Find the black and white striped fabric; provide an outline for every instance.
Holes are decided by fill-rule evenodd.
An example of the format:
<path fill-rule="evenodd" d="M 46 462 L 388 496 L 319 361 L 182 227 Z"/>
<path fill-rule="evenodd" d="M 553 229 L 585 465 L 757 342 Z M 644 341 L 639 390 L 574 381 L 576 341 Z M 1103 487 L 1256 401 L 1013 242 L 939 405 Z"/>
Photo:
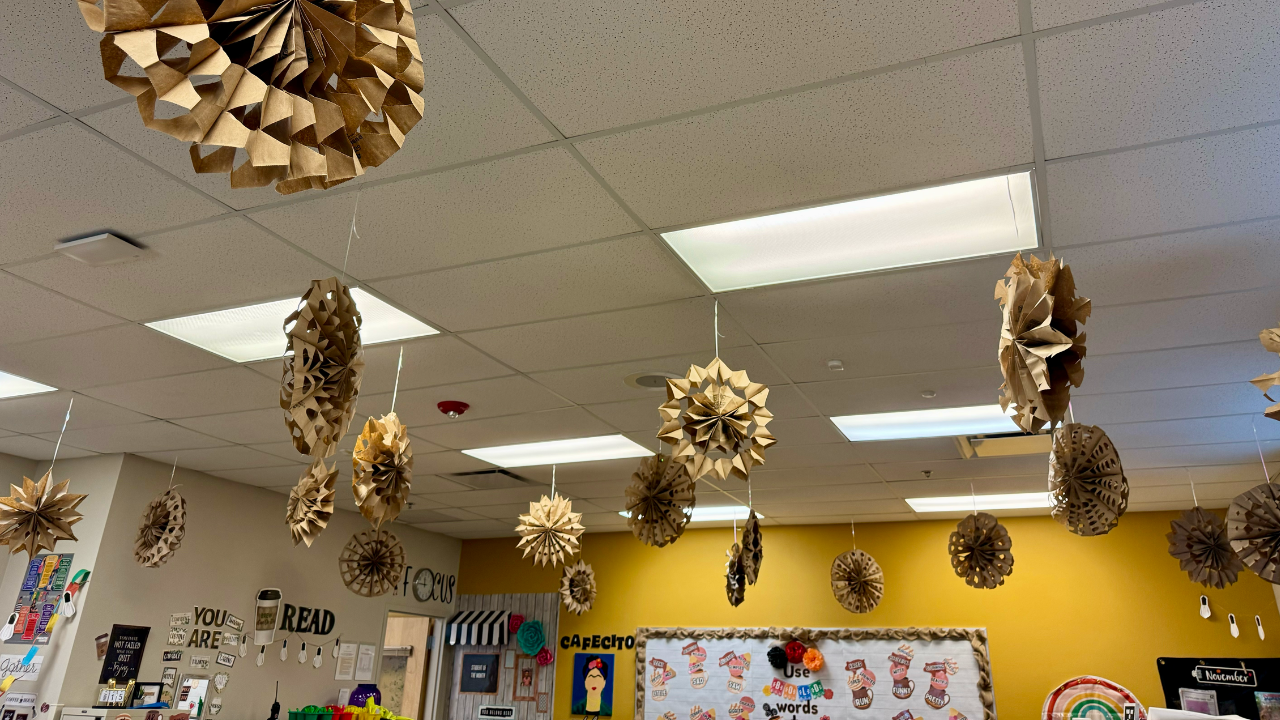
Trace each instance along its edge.
<path fill-rule="evenodd" d="M 446 628 L 447 643 L 454 645 L 506 645 L 508 637 L 509 612 L 498 610 L 460 611 L 448 620 Z"/>

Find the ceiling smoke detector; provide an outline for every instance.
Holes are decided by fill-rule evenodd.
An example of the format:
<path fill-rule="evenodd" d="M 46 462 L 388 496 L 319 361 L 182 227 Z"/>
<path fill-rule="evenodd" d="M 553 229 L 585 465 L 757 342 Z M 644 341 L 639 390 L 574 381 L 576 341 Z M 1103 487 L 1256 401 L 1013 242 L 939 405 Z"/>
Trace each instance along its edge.
<path fill-rule="evenodd" d="M 442 401 L 437 404 L 438 410 L 451 419 L 457 419 L 469 408 L 469 404 L 459 401 Z"/>
<path fill-rule="evenodd" d="M 58 252 L 78 261 L 94 266 L 101 266 L 134 261 L 144 256 L 145 249 L 110 233 L 103 233 L 89 237 L 55 243 L 54 249 Z"/>
<path fill-rule="evenodd" d="M 661 390 L 666 388 L 666 380 L 683 377 L 678 374 L 660 371 L 643 371 L 628 375 L 624 378 L 624 382 L 629 386 L 634 388 L 646 390 Z"/>

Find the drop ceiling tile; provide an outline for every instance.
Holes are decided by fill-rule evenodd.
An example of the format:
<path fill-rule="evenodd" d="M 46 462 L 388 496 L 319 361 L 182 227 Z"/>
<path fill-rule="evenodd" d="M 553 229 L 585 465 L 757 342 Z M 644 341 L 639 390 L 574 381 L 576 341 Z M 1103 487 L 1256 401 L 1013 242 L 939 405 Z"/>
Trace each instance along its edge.
<path fill-rule="evenodd" d="M 1008 269 L 1011 256 L 999 256 L 815 282 L 774 286 L 720 295 L 721 304 L 757 342 L 769 344 L 808 339 L 824 339 L 875 332 L 915 330 L 918 338 L 909 341 L 916 346 L 938 336 L 942 342 L 958 342 L 955 331 L 943 328 L 962 325 L 975 330 L 985 321 L 993 334 L 998 332 L 1001 315 L 992 290 Z M 847 368 L 858 364 L 859 358 L 844 357 Z M 993 363 L 996 353 L 993 345 L 987 360 Z M 888 333 L 883 337 L 896 340 L 897 336 Z M 974 352 L 966 346 L 963 352 Z"/>
<path fill-rule="evenodd" d="M 297 451 L 292 442 L 286 440 L 282 442 L 266 443 L 248 445 L 248 447 L 281 458 L 292 460 L 295 462 L 307 462 L 310 460 L 304 457 Z M 358 431 L 353 422 L 352 429 Z M 283 427 L 283 421 L 280 426 Z"/>
<path fill-rule="evenodd" d="M 291 297 L 301 297 L 313 279 L 329 277 L 334 272 L 284 244 L 242 218 L 234 217 L 148 237 L 141 242 L 152 251 L 138 261 L 115 265 L 95 267 L 61 256 L 19 266 L 10 271 L 34 282 L 138 322 Z"/>
<path fill-rule="evenodd" d="M 290 489 L 295 486 L 307 466 L 303 464 L 293 465 L 247 469 L 219 470 L 211 473 L 219 477 L 241 483 L 255 486 L 275 489 L 287 495 Z M 286 506 L 285 502 L 280 502 L 282 512 Z M 346 498 L 348 494 L 341 497 Z"/>
<path fill-rule="evenodd" d="M 147 231 L 205 218 L 223 211 L 222 207 L 181 186 L 123 152 L 76 122 L 66 122 L 0 143 L 0 166 L 23 170 L 0 175 L 0 196 L 5 198 L 7 211 L 0 216 L 0 234 L 9 239 L 0 250 L 0 263 L 8 263 L 50 253 L 56 241 L 92 235 L 107 229 L 131 238 Z"/>
<path fill-rule="evenodd" d="M 0 133 L 14 132 L 28 125 L 48 119 L 56 115 L 56 111 L 31 98 L 20 92 L 0 83 L 0 129 Z"/>
<path fill-rule="evenodd" d="M 862 442 L 852 443 L 857 453 L 860 462 L 871 463 L 893 463 L 932 460 L 959 460 L 963 458 L 954 437 L 936 437 L 900 440 Z"/>
<path fill-rule="evenodd" d="M 507 504 L 478 506 L 473 510 L 482 517 L 508 522 L 514 534 L 514 528 L 518 523 L 517 519 L 520 514 L 528 513 L 529 509 L 528 501 Z M 581 503 L 575 503 L 574 512 L 583 512 L 578 506 Z"/>
<path fill-rule="evenodd" d="M 0 27 L 0 74 L 50 103 L 67 112 L 127 97 L 126 93 L 104 80 L 99 50 L 100 34 L 89 29 L 76 5 L 68 4 L 6 5 L 5 21 Z"/>
<path fill-rule="evenodd" d="M 767 427 L 777 439 L 779 443 L 784 443 L 788 445 L 814 445 L 832 443 L 846 443 L 846 439 L 830 420 L 825 417 L 808 417 L 804 418 L 781 418 L 773 420 Z"/>
<path fill-rule="evenodd" d="M 415 453 L 415 473 L 443 475 L 447 480 L 452 473 L 471 472 L 493 468 L 494 466 L 456 451 L 445 451 L 433 453 Z"/>
<path fill-rule="evenodd" d="M 768 490 L 785 490 L 793 488 L 832 485 L 849 485 L 867 483 L 883 484 L 881 478 L 867 465 L 826 466 L 789 469 L 774 469 L 771 464 L 752 469 L 751 480 L 753 491 Z"/>
<path fill-rule="evenodd" d="M 577 145 L 604 178 L 652 228 L 760 212 L 791 205 L 923 183 L 1030 162 L 1032 157 L 1031 133 L 1021 46 L 1011 45 L 592 140 Z"/>
<path fill-rule="evenodd" d="M 477 512 L 483 512 L 477 509 L 486 506 L 509 504 L 523 504 L 524 512 L 528 512 L 528 503 L 538 501 L 541 496 L 548 494 L 548 489 L 541 487 L 524 487 L 520 488 L 493 490 L 470 490 L 454 493 L 436 493 L 431 496 L 432 501 L 451 507 L 461 507 Z"/>
<path fill-rule="evenodd" d="M 572 135 L 668 115 L 992 41 L 1018 34 L 1017 5 L 1009 0 L 960 1 L 886 0 L 852 3 L 827 0 L 798 4 L 777 0 L 747 4 L 710 0 L 688 3 L 629 4 L 595 0 L 586 3 L 569 0 L 500 0 L 463 6 L 452 14 L 501 67 L 566 134 Z"/>
<path fill-rule="evenodd" d="M 714 357 L 714 350 L 708 353 L 686 354 L 535 373 L 530 376 L 538 382 L 578 403 L 595 403 L 629 399 L 654 401 L 655 407 L 665 401 L 665 388 L 636 388 L 626 384 L 625 378 L 635 373 L 646 372 L 669 373 L 683 377 L 692 365 L 704 366 Z M 753 382 L 760 382 L 773 387 L 787 381 L 757 346 L 726 347 L 722 338 L 721 359 L 733 369 L 746 371 Z"/>
<path fill-rule="evenodd" d="M 918 479 L 893 482 L 890 487 L 902 498 L 970 496 L 971 493 L 980 495 L 1015 493 L 1045 492 L 1047 484 L 1047 459 L 1039 473 L 1033 475 L 946 479 Z"/>
<path fill-rule="evenodd" d="M 1114 423 L 1136 422 L 1260 412 L 1271 404 L 1252 386 L 1245 382 L 1239 381 L 1231 384 L 1080 396 L 1073 397 L 1072 405 L 1076 421 L 1100 425 L 1105 428 Z"/>
<path fill-rule="evenodd" d="M 585 406 L 586 410 L 608 423 L 615 429 L 622 432 L 643 432 L 649 430 L 656 432 L 662 422 L 657 409 L 665 399 L 665 394 L 656 391 L 653 397 L 626 401 Z"/>
<path fill-rule="evenodd" d="M 1189 467 L 1194 472 L 1195 467 L 1224 464 L 1240 464 L 1253 465 L 1261 473 L 1258 449 L 1251 437 L 1248 441 L 1197 444 L 1133 449 L 1126 449 L 1122 454 L 1122 464 L 1127 469 Z M 1261 446 L 1268 463 L 1280 463 L 1280 443 L 1263 440 Z"/>
<path fill-rule="evenodd" d="M 465 449 L 614 434 L 614 429 L 581 408 L 573 407 L 494 418 L 452 422 L 416 428 L 415 434 L 445 448 Z"/>
<path fill-rule="evenodd" d="M 1081 388 L 1072 391 L 1073 396 L 1081 397 L 1100 394 L 1238 382 L 1274 370 L 1274 361 L 1255 339 L 1240 342 L 1133 353 L 1103 354 L 1090 352 L 1085 361 L 1086 379 Z"/>
<path fill-rule="evenodd" d="M 480 520 L 467 520 L 432 523 L 420 523 L 413 526 L 420 529 L 460 538 L 477 538 L 500 537 L 513 534 L 513 525 L 509 522 L 487 519 Z"/>
<path fill-rule="evenodd" d="M 52 439 L 46 439 L 24 435 L 14 435 L 0 438 L 0 453 L 36 460 L 48 460 L 53 457 L 53 453 L 56 445 L 56 436 Z M 58 459 L 69 459 L 92 456 L 94 452 L 71 446 L 68 442 L 64 442 L 58 450 Z M 39 473 L 48 469 L 40 466 L 35 472 Z M 10 483 L 18 478 L 9 478 Z M 39 478 L 30 478 L 34 480 Z"/>
<path fill-rule="evenodd" d="M 439 508 L 431 508 L 436 512 L 444 516 L 449 520 L 471 520 L 486 519 L 482 515 L 463 509 L 458 508 L 438 507 Z"/>
<path fill-rule="evenodd" d="M 814 467 L 851 465 L 860 462 L 853 445 L 848 442 L 807 446 L 792 446 L 777 444 L 766 451 L 766 466 L 770 469 L 783 470 Z"/>
<path fill-rule="evenodd" d="M 1216 465 L 1191 468 L 1183 467 L 1174 467 L 1130 470 L 1126 465 L 1125 474 L 1131 486 L 1187 485 L 1194 482 L 1198 494 L 1200 489 L 1213 486 L 1231 488 L 1244 484 L 1246 488 L 1265 481 L 1265 475 L 1259 462 L 1248 464 Z M 1230 490 L 1217 491 L 1220 495 Z"/>
<path fill-rule="evenodd" d="M 1238 0 L 1234 2 L 1199 2 L 1040 38 L 1035 41 L 1045 153 L 1051 158 L 1140 144 L 1256 123 L 1280 118 L 1280 74 L 1270 60 L 1280 54 L 1280 39 L 1271 30 L 1280 24 L 1280 6 L 1271 0 Z"/>
<path fill-rule="evenodd" d="M 779 419 L 790 418 L 812 417 L 819 414 L 810 401 L 801 392 L 796 385 L 782 385 L 771 387 L 767 405 L 768 409 L 773 413 L 774 417 Z"/>
<path fill-rule="evenodd" d="M 620 362 L 626 360 L 695 353 L 709 361 L 714 352 L 713 303 L 712 298 L 699 298 L 653 306 L 467 333 L 463 338 L 498 359 L 524 372 L 532 372 Z M 737 324 L 722 313 L 720 319 L 721 344 L 727 347 L 744 344 L 749 341 Z"/>
<path fill-rule="evenodd" d="M 267 443 L 284 440 L 291 449 L 293 444 L 288 441 L 289 435 L 284 419 L 284 411 L 277 406 L 260 409 L 196 417 L 181 418 L 172 420 L 175 424 L 234 443 L 243 444 Z M 352 430 L 358 430 L 353 421 Z"/>
<path fill-rule="evenodd" d="M 402 149 L 379 167 L 368 169 L 367 179 L 378 179 L 498 154 L 556 139 L 501 81 L 437 15 L 419 12 L 415 16 L 416 33 L 425 72 L 423 95 L 425 109 L 423 117 L 408 135 Z"/>
<path fill-rule="evenodd" d="M 1163 448 L 1194 444 L 1240 442 L 1254 439 L 1252 420 L 1256 418 L 1256 431 L 1262 440 L 1280 440 L 1280 423 L 1268 422 L 1259 414 L 1195 418 L 1134 423 L 1116 423 L 1104 428 L 1122 454 L 1131 448 Z"/>
<path fill-rule="evenodd" d="M 74 403 L 70 402 L 74 393 L 64 391 L 0 400 L 0 427 L 14 432 L 31 434 L 57 431 L 61 429 L 70 405 L 72 411 L 67 427 L 71 429 L 117 425 L 148 421 L 150 417 L 82 395 L 74 394 Z"/>
<path fill-rule="evenodd" d="M 1180 502 L 1185 503 L 1185 509 L 1190 509 L 1192 502 L 1192 495 L 1188 484 L 1172 486 L 1137 487 L 1130 488 L 1129 502 L 1135 504 L 1142 504 L 1168 502 Z"/>
<path fill-rule="evenodd" d="M 1051 218 L 1054 246 L 1059 250 L 1074 245 L 1162 233 L 1276 215 L 1274 189 L 1280 182 L 1280 167 L 1265 161 L 1280 152 L 1280 125 L 1170 143 L 1110 154 L 1048 164 L 1048 189 L 1051 199 Z"/>
<path fill-rule="evenodd" d="M 873 378 L 859 378 L 802 384 L 797 387 L 817 406 L 820 413 L 829 416 L 891 412 L 995 404 L 998 400 L 1002 376 L 997 365 L 981 368 L 912 374 Z M 924 391 L 936 392 L 936 396 L 931 398 L 921 397 Z"/>
<path fill-rule="evenodd" d="M 101 453 L 112 453 L 129 452 L 133 453 L 166 452 L 222 446 L 225 441 L 195 432 L 161 420 L 74 430 L 68 430 L 63 443 Z M 39 437 L 52 441 L 56 440 L 58 433 L 43 433 Z"/>
<path fill-rule="evenodd" d="M 776 502 L 794 503 L 807 502 L 823 505 L 835 502 L 899 499 L 898 495 L 885 483 L 862 483 L 860 484 L 831 484 L 827 485 L 768 490 L 759 488 L 753 488 L 753 501 L 756 505 L 761 506 Z"/>
<path fill-rule="evenodd" d="M 0 272 L 0 307 L 6 308 L 6 326 L 4 335 L 0 342 L 7 344 L 76 333 L 88 330 L 120 324 L 120 319 L 94 309 L 69 298 L 18 278 L 6 272 Z M 21 270 L 21 266 L 9 270 Z"/>
<path fill-rule="evenodd" d="M 836 515 L 810 515 L 787 517 L 783 518 L 778 524 L 783 525 L 829 525 L 833 524 L 846 525 L 851 522 L 859 525 L 888 522 L 906 522 L 920 520 L 912 511 L 902 513 L 887 513 Z M 771 523 L 766 521 L 766 525 Z"/>
<path fill-rule="evenodd" d="M 607 511 L 618 512 L 626 509 L 625 492 L 631 480 L 607 480 L 587 483 L 557 483 L 557 492 L 568 497 L 590 499 L 593 504 Z M 575 499 L 575 511 L 579 510 Z"/>
<path fill-rule="evenodd" d="M 176 461 L 180 467 L 205 472 L 273 467 L 288 467 L 296 480 L 301 471 L 296 463 L 243 446 L 235 445 L 224 447 L 185 450 L 177 452 L 142 453 L 143 456 L 161 463 L 168 465 Z"/>
<path fill-rule="evenodd" d="M 789 524 L 791 518 L 801 518 L 817 515 L 841 517 L 846 524 L 853 515 L 865 517 L 883 514 L 910 513 L 910 508 L 903 500 L 896 499 L 862 500 L 839 502 L 823 502 L 818 504 L 803 502 L 792 502 L 780 499 L 776 501 L 760 501 L 756 503 L 757 509 L 768 518 L 781 521 L 785 524 Z"/>
<path fill-rule="evenodd" d="M 90 386 L 128 382 L 151 377 L 229 366 L 229 361 L 144 327 L 135 325 L 120 325 L 76 335 L 54 338 L 4 347 L 0 352 L 0 369 L 62 389 L 78 389 Z"/>
<path fill-rule="evenodd" d="M 107 386 L 101 386 L 86 390 L 84 394 L 160 418 L 175 418 L 209 414 L 217 414 L 269 407 L 278 403 L 280 385 L 244 368 L 235 367 Z"/>
<path fill-rule="evenodd" d="M 577 483 L 607 481 L 616 482 L 628 481 L 631 475 L 638 465 L 639 459 L 633 458 L 562 464 L 556 467 L 557 489 L 560 483 Z M 544 465 L 513 469 L 517 473 L 534 481 L 549 486 L 552 478 L 552 465 Z M 644 445 L 656 449 L 656 441 Z M 668 447 L 664 452 L 670 452 Z"/>
<path fill-rule="evenodd" d="M 807 383 L 930 371 L 966 369 L 990 365 L 996 356 L 991 340 L 992 332 L 998 332 L 1000 317 L 994 312 L 992 318 L 978 322 L 951 324 L 921 329 L 895 329 L 858 335 L 827 337 L 763 345 L 763 349 L 794 382 Z M 827 367 L 828 360 L 840 360 L 844 368 L 833 372 Z M 945 353 L 938 353 L 937 348 L 947 348 Z"/>
<path fill-rule="evenodd" d="M 1164 0 L 1075 0 L 1071 2 L 1062 2 L 1058 0 L 1031 0 L 1034 29 L 1039 30 L 1087 20 L 1158 4 L 1162 4 Z"/>
<path fill-rule="evenodd" d="M 1002 457 L 978 457 L 956 460 L 929 460 L 909 462 L 875 463 L 874 468 L 887 481 L 894 482 L 912 480 L 969 480 L 975 478 L 1022 476 L 1041 476 L 1043 482 L 1048 472 L 1048 452 L 1040 454 Z"/>
<path fill-rule="evenodd" d="M 633 235 L 619 239 L 378 282 L 376 286 L 392 300 L 455 331 L 501 326 L 652 304 L 701 295 L 705 291 L 668 251 L 647 235 Z"/>
<path fill-rule="evenodd" d="M 419 508 L 409 509 L 405 508 L 394 521 L 408 525 L 427 522 L 451 522 L 457 519 L 436 509 L 426 508 Z"/>
<path fill-rule="evenodd" d="M 1088 350 L 1102 353 L 1119 353 L 1167 349 L 1189 344 L 1204 345 L 1235 342 L 1257 337 L 1258 329 L 1275 326 L 1274 308 L 1280 305 L 1280 288 L 1273 287 L 1260 290 L 1118 306 L 1096 307 L 1086 326 Z"/>
<path fill-rule="evenodd" d="M 566 150 L 556 148 L 362 189 L 356 225 L 360 239 L 353 239 L 349 265 L 350 274 L 366 279 L 401 275 L 559 247 L 632 232 L 638 229 L 601 187 Z M 356 194 L 346 191 L 255 213 L 254 219 L 338 268 L 343 264 Z"/>
<path fill-rule="evenodd" d="M 464 422 L 489 418 L 567 407 L 571 404 L 525 377 L 513 375 L 504 377 L 451 385 L 400 391 L 396 400 L 396 413 L 409 428 L 412 435 L 417 435 L 421 426 L 449 424 L 455 422 L 439 411 L 437 404 L 445 400 L 459 400 L 471 405 L 462 417 Z M 390 411 L 391 394 L 361 395 L 360 410 L 374 415 L 381 415 Z"/>

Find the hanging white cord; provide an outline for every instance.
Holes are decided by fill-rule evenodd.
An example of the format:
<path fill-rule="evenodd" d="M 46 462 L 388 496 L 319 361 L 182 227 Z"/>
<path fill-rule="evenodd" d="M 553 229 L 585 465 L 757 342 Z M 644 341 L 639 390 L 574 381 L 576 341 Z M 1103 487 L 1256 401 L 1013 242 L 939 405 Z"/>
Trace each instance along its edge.
<path fill-rule="evenodd" d="M 851 521 L 851 535 L 853 539 L 853 545 L 856 550 L 856 522 Z"/>
<path fill-rule="evenodd" d="M 1068 421 L 1073 424 L 1075 423 L 1074 413 L 1072 404 L 1069 400 L 1068 407 Z"/>
<path fill-rule="evenodd" d="M 976 517 L 978 510 L 976 503 L 976 492 L 975 494 L 973 483 L 970 483 L 971 487 L 971 497 L 973 505 L 973 513 Z"/>
<path fill-rule="evenodd" d="M 1251 417 L 1251 424 L 1255 440 L 1255 444 L 1257 448 L 1267 481 L 1269 484 L 1271 481 L 1269 471 L 1266 464 L 1265 457 L 1261 448 L 1256 427 L 1255 417 Z"/>
<path fill-rule="evenodd" d="M 74 394 L 69 403 L 59 437 L 55 447 L 48 473 L 51 479 L 53 479 L 53 471 L 57 456 L 59 451 L 63 436 L 68 425 L 72 407 L 74 403 Z"/>
<path fill-rule="evenodd" d="M 362 189 L 357 191 L 356 201 L 353 210 L 353 215 L 351 221 L 348 242 L 344 256 L 344 260 L 341 283 L 345 285 L 345 281 L 347 270 L 347 264 L 353 237 L 358 237 L 356 230 L 356 220 L 358 212 L 358 205 Z"/>
<path fill-rule="evenodd" d="M 169 486 L 169 490 L 172 490 L 174 486 L 173 485 L 174 479 L 176 472 L 176 466 L 178 461 L 178 457 L 176 454 L 171 470 L 171 474 Z"/>
<path fill-rule="evenodd" d="M 391 413 L 394 413 L 395 404 L 398 393 L 398 387 L 403 359 L 403 345 L 400 347 L 399 358 L 397 365 L 396 377 L 393 392 L 393 396 L 391 404 Z"/>
<path fill-rule="evenodd" d="M 719 342 L 720 334 L 718 330 L 718 298 L 714 305 L 714 324 L 715 346 L 715 357 L 719 358 Z"/>
<path fill-rule="evenodd" d="M 1184 470 L 1186 473 L 1191 489 L 1191 494 L 1192 492 L 1194 506 L 1198 506 L 1198 500 L 1196 496 L 1195 487 L 1188 468 L 1184 466 Z"/>
<path fill-rule="evenodd" d="M 551 489 L 553 500 L 556 495 L 555 491 L 556 479 L 556 465 L 553 464 L 551 485 Z"/>

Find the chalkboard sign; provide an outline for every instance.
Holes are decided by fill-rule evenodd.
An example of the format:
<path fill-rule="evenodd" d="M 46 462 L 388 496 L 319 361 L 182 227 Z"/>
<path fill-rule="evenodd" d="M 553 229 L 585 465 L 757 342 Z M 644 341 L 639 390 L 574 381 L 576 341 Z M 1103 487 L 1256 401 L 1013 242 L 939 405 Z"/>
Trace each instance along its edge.
<path fill-rule="evenodd" d="M 498 690 L 499 654 L 463 654 L 462 662 L 459 692 L 464 693 L 496 694 Z"/>
<path fill-rule="evenodd" d="M 100 675 L 99 683 L 106 683 L 111 680 L 121 681 L 134 680 L 138 677 L 143 654 L 150 629 L 149 627 L 121 625 L 113 625 L 105 657 Z"/>
<path fill-rule="evenodd" d="M 1157 659 L 1157 667 L 1165 697 L 1166 708 L 1182 708 L 1181 690 L 1198 691 L 1214 700 L 1217 714 L 1225 715 L 1234 714 L 1252 720 L 1271 716 L 1263 712 L 1264 708 L 1271 710 L 1280 703 L 1280 658 L 1182 658 L 1162 657 Z"/>

